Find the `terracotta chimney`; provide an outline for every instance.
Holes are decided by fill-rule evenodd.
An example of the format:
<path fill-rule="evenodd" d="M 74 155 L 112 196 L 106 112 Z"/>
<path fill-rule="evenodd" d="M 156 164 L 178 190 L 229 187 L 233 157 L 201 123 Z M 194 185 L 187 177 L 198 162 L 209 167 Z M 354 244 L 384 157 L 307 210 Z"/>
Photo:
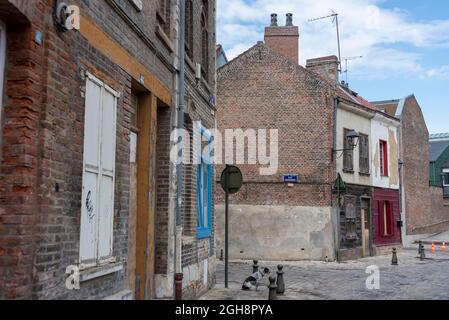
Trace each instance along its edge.
<path fill-rule="evenodd" d="M 338 69 L 339 64 L 337 56 L 328 56 L 326 57 L 316 58 L 307 60 L 306 64 L 306 68 L 329 80 L 334 84 L 336 84 L 339 82 Z"/>
<path fill-rule="evenodd" d="M 272 49 L 288 58 L 297 64 L 299 63 L 299 28 L 293 25 L 293 14 L 289 13 L 286 16 L 286 26 L 278 26 L 277 19 L 277 14 L 271 14 L 271 25 L 265 28 L 265 43 Z"/>

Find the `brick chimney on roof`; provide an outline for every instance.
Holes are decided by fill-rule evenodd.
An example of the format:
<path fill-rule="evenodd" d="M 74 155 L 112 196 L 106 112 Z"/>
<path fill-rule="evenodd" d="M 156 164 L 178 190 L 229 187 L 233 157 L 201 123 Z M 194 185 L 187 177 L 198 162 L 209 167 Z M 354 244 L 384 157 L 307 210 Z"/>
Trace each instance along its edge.
<path fill-rule="evenodd" d="M 288 58 L 297 64 L 299 63 L 299 28 L 293 25 L 293 14 L 289 13 L 286 16 L 286 26 L 278 26 L 277 14 L 271 14 L 271 25 L 265 28 L 265 42 L 270 48 Z"/>
<path fill-rule="evenodd" d="M 339 74 L 338 76 L 339 68 L 339 62 L 337 56 L 329 56 L 325 57 L 317 58 L 307 60 L 306 64 L 306 68 L 316 73 L 326 79 L 331 81 L 333 84 L 337 84 L 339 81 Z"/>

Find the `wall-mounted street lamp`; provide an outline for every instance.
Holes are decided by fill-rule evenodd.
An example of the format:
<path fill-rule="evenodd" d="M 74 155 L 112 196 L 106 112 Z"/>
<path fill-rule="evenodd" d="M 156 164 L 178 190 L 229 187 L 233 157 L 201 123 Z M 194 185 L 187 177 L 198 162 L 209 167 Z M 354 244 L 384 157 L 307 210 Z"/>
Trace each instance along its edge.
<path fill-rule="evenodd" d="M 352 130 L 347 133 L 345 138 L 348 144 L 349 148 L 339 149 L 333 149 L 332 156 L 332 157 L 339 152 L 346 153 L 344 152 L 352 151 L 356 148 L 358 144 L 360 139 L 360 135 L 357 131 L 353 130 Z"/>

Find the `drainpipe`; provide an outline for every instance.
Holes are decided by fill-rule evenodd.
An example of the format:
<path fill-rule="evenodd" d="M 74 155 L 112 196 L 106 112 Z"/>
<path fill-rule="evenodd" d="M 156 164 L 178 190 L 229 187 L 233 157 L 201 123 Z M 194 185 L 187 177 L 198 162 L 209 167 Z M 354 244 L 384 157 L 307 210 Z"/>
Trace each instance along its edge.
<path fill-rule="evenodd" d="M 340 194 L 338 194 L 336 213 L 336 217 L 334 221 L 334 251 L 335 257 L 338 262 L 340 261 L 339 252 L 339 237 L 340 229 L 339 231 L 340 221 L 340 201 L 339 203 Z M 333 105 L 334 103 L 333 110 L 333 140 L 332 161 L 333 159 L 332 167 L 335 161 L 335 170 L 337 173 L 337 160 L 335 156 L 333 151 L 337 149 L 337 112 L 339 100 L 336 95 L 333 100 Z M 337 175 L 333 178 L 336 179 Z M 331 184 L 331 188 L 332 190 L 332 182 Z M 331 205 L 332 209 L 333 207 L 332 203 Z M 331 195 L 333 191 L 331 190 Z"/>
<path fill-rule="evenodd" d="M 177 190 L 176 195 L 175 240 L 174 269 L 175 274 L 174 281 L 174 296 L 175 300 L 182 300 L 182 282 L 183 278 L 181 261 L 182 245 L 182 218 L 181 213 L 183 190 L 183 175 L 184 169 L 182 161 L 178 161 L 177 168 Z M 182 131 L 184 128 L 185 92 L 185 0 L 179 0 L 179 26 L 178 30 L 179 44 L 178 50 L 179 66 L 179 91 L 177 117 L 178 118 L 177 129 Z"/>

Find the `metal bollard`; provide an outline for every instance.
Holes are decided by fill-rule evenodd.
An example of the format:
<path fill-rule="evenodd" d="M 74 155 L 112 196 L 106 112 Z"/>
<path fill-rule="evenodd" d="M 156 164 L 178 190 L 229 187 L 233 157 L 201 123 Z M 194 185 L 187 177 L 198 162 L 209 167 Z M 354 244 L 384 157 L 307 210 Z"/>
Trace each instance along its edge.
<path fill-rule="evenodd" d="M 423 244 L 420 244 L 421 248 L 420 253 L 420 260 L 424 260 L 426 258 L 425 253 L 425 249 Z"/>
<path fill-rule="evenodd" d="M 277 300 L 277 295 L 276 291 L 277 291 L 276 279 L 274 276 L 270 276 L 269 281 L 270 283 L 268 287 L 269 289 L 269 295 L 268 300 Z"/>
<path fill-rule="evenodd" d="M 278 268 L 277 275 L 277 283 L 276 281 L 277 287 L 277 294 L 281 294 L 281 295 L 285 293 L 285 285 L 284 278 L 283 265 L 278 265 L 277 268 Z"/>
<path fill-rule="evenodd" d="M 396 248 L 393 248 L 392 259 L 392 265 L 398 265 L 397 250 Z"/>
<path fill-rule="evenodd" d="M 255 273 L 259 271 L 258 261 L 257 260 L 253 260 L 253 273 Z"/>
<path fill-rule="evenodd" d="M 421 255 L 422 245 L 422 241 L 419 241 L 418 252 L 419 257 Z"/>

